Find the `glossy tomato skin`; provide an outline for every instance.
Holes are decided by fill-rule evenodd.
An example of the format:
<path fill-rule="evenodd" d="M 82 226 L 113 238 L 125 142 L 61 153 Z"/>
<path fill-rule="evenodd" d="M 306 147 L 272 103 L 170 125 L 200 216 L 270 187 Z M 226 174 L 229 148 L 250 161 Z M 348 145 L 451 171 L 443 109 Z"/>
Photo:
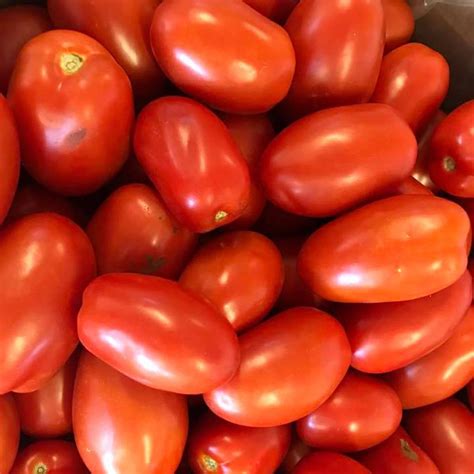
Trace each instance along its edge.
<path fill-rule="evenodd" d="M 434 195 L 430 188 L 426 187 L 412 176 L 410 176 L 402 181 L 396 186 L 391 189 L 387 194 L 387 196 L 391 195 L 408 194 Z"/>
<path fill-rule="evenodd" d="M 294 433 L 289 449 L 285 457 L 280 466 L 280 471 L 285 474 L 291 474 L 293 470 L 300 460 L 313 451 L 313 449 L 308 446 Z"/>
<path fill-rule="evenodd" d="M 323 451 L 318 451 L 307 455 L 298 463 L 292 473 L 293 474 L 367 474 L 371 474 L 369 470 L 356 461 L 349 457 L 335 452 Z"/>
<path fill-rule="evenodd" d="M 429 173 L 436 185 L 441 189 L 455 196 L 473 198 L 474 194 L 474 99 L 460 106 L 448 115 L 436 128 L 431 139 L 429 161 Z"/>
<path fill-rule="evenodd" d="M 360 104 L 319 111 L 295 122 L 277 136 L 266 149 L 261 161 L 261 180 L 269 199 L 284 210 L 295 214 L 316 217 L 331 216 L 351 208 L 370 198 L 375 197 L 390 186 L 394 186 L 409 176 L 416 160 L 417 148 L 416 140 L 410 129 L 392 108 L 379 104 Z"/>
<path fill-rule="evenodd" d="M 412 195 L 402 195 L 380 200 L 357 209 L 325 225 L 312 234 L 303 247 L 298 258 L 298 268 L 300 275 L 313 292 L 331 301 L 361 303 L 374 303 L 409 300 L 426 296 L 447 287 L 460 278 L 466 269 L 471 240 L 469 218 L 458 204 L 434 196 Z"/>
<path fill-rule="evenodd" d="M 1 455 L 0 460 L 0 473 L 9 473 L 17 454 L 20 436 L 20 422 L 19 417 L 13 396 L 10 393 L 5 395 L 0 395 L 0 451 Z"/>
<path fill-rule="evenodd" d="M 413 34 L 415 24 L 412 10 L 406 0 L 382 0 L 385 20 L 385 47 L 384 52 L 386 53 L 408 42 Z"/>
<path fill-rule="evenodd" d="M 429 353 L 445 342 L 452 334 L 456 327 L 462 320 L 472 301 L 472 278 L 467 270 L 454 284 L 434 294 L 410 301 L 386 303 L 337 305 L 334 309 L 335 314 L 344 327 L 352 349 L 352 366 L 360 371 L 372 373 L 380 373 L 392 371 L 408 365 Z"/>
<path fill-rule="evenodd" d="M 244 0 L 246 3 L 263 15 L 278 23 L 281 23 L 285 21 L 298 2 L 300 0 Z"/>
<path fill-rule="evenodd" d="M 296 70 L 290 90 L 282 105 L 282 118 L 287 120 L 294 119 L 323 108 L 367 102 L 373 93 L 381 63 L 384 45 L 384 19 L 382 6 L 380 0 L 351 0 L 343 2 L 322 2 L 318 0 L 300 0 L 285 24 L 285 28 L 289 34 L 294 46 L 296 55 Z"/>
<path fill-rule="evenodd" d="M 0 257 L 0 331 L 3 350 L 0 357 L 0 394 L 10 391 L 29 392 L 37 390 L 49 380 L 64 364 L 78 343 L 76 324 L 76 317 L 80 304 L 83 290 L 95 274 L 95 259 L 92 247 L 84 232 L 73 222 L 59 215 L 46 213 L 27 216 L 5 227 L 0 233 L 0 246 L 2 250 Z M 18 344 L 19 337 L 23 344 Z"/>
<path fill-rule="evenodd" d="M 230 133 L 221 120 L 208 109 L 193 100 L 180 97 L 165 97 L 151 103 L 143 109 L 137 120 L 134 142 L 135 152 L 140 163 L 159 192 L 168 208 L 180 223 L 195 232 L 205 232 L 233 221 L 242 214 L 248 203 L 250 190 L 250 180 L 248 166 Z"/>
<path fill-rule="evenodd" d="M 230 113 L 251 114 L 266 112 L 283 99 L 287 93 L 293 77 L 295 66 L 295 55 L 291 41 L 284 29 L 260 14 L 240 0 L 164 0 L 156 10 L 151 29 L 151 43 L 156 60 L 170 80 L 186 93 L 214 108 Z"/>
<path fill-rule="evenodd" d="M 241 364 L 235 376 L 227 383 L 204 395 L 205 402 L 214 413 L 228 421 L 246 426 L 265 427 L 288 423 L 307 415 L 326 401 L 345 375 L 350 361 L 350 348 L 343 329 L 337 321 L 326 313 L 310 307 L 299 307 L 282 312 L 248 331 L 240 337 Z"/>
<path fill-rule="evenodd" d="M 18 126 L 22 148 L 22 160 L 27 171 L 40 183 L 52 191 L 66 195 L 79 195 L 91 193 L 99 188 L 117 172 L 128 156 L 130 134 L 133 118 L 133 100 L 130 82 L 123 70 L 115 61 L 108 51 L 93 39 L 81 33 L 67 30 L 54 30 L 35 37 L 20 52 L 11 81 L 8 95 Z"/>
<path fill-rule="evenodd" d="M 205 413 L 194 426 L 188 441 L 188 458 L 192 471 L 197 474 L 206 474 L 210 472 L 215 472 L 221 474 L 273 474 L 279 466 L 289 447 L 291 436 L 291 430 L 289 425 L 284 425 L 266 428 L 253 428 L 236 425 L 221 419 L 211 413 Z"/>
<path fill-rule="evenodd" d="M 447 93 L 449 82 L 449 68 L 448 64 L 442 55 L 421 43 L 409 43 L 393 50 L 383 58 L 377 85 L 370 101 L 390 105 L 398 111 L 401 116 L 410 126 L 417 135 L 422 133 L 424 129 L 439 108 Z"/>

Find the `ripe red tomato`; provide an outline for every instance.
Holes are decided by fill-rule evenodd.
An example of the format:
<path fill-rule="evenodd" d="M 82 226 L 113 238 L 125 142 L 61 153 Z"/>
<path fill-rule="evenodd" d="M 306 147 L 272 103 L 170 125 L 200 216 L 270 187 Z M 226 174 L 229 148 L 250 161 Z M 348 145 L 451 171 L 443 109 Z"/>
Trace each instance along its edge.
<path fill-rule="evenodd" d="M 413 34 L 415 24 L 412 10 L 406 0 L 382 0 L 382 4 L 384 12 L 385 22 L 385 53 L 390 51 L 408 42 Z"/>
<path fill-rule="evenodd" d="M 331 452 L 320 451 L 311 453 L 304 457 L 296 466 L 292 473 L 293 474 L 371 474 L 370 471 L 356 461 L 342 454 Z"/>
<path fill-rule="evenodd" d="M 387 54 L 383 59 L 377 84 L 371 101 L 390 105 L 394 107 L 406 121 L 417 135 L 421 133 L 439 108 L 447 93 L 449 81 L 449 65 L 441 54 L 422 44 L 416 43 L 410 43 L 399 47 Z"/>
<path fill-rule="evenodd" d="M 9 473 L 17 454 L 20 436 L 20 422 L 19 417 L 12 394 L 7 394 L 5 395 L 0 395 L 0 469 L 0 473 L 5 474 Z"/>
<path fill-rule="evenodd" d="M 352 349 L 352 366 L 360 371 L 374 373 L 388 372 L 404 367 L 429 353 L 442 344 L 449 338 L 466 313 L 472 302 L 472 278 L 467 270 L 461 278 L 452 285 L 432 295 L 409 301 L 386 303 L 337 305 L 334 310 L 338 319 L 344 326 Z"/>
<path fill-rule="evenodd" d="M 250 181 L 248 167 L 230 133 L 221 120 L 208 109 L 193 100 L 179 97 L 165 97 L 151 103 L 142 110 L 137 121 L 134 142 L 137 158 L 160 193 L 166 205 L 178 220 L 192 231 L 205 232 L 233 221 L 241 215 L 248 203 L 250 190 Z"/>
<path fill-rule="evenodd" d="M 441 473 L 458 474 L 466 474 L 474 471 L 474 458 L 472 454 L 472 448 L 474 444 L 474 414 L 460 402 L 454 399 L 449 399 L 415 410 L 406 411 L 406 429 L 418 445 L 428 454 L 438 467 Z"/>
<path fill-rule="evenodd" d="M 243 334 L 240 338 L 241 364 L 236 374 L 229 382 L 204 395 L 205 401 L 214 413 L 228 421 L 246 426 L 263 427 L 274 426 L 294 421 L 308 414 L 326 401 L 345 375 L 350 363 L 350 347 L 342 327 L 335 319 L 323 312 L 313 308 L 299 307 L 282 312 Z"/>
<path fill-rule="evenodd" d="M 474 197 L 474 99 L 460 106 L 448 115 L 436 128 L 431 139 L 429 159 L 429 173 L 435 184 L 444 191 L 457 196 L 470 198 Z"/>
<path fill-rule="evenodd" d="M 294 434 L 288 451 L 285 457 L 280 466 L 280 471 L 285 474 L 289 474 L 293 473 L 293 470 L 300 460 L 308 454 L 314 450 L 309 447 L 295 434 Z"/>
<path fill-rule="evenodd" d="M 22 218 L 0 230 L 0 315 L 0 340 L 3 348 L 0 354 L 0 393 L 11 391 L 28 392 L 37 390 L 49 380 L 64 364 L 77 345 L 76 315 L 80 305 L 83 290 L 95 273 L 95 259 L 92 247 L 84 232 L 73 222 L 59 215 L 45 213 L 32 215 Z"/>
<path fill-rule="evenodd" d="M 237 231 L 223 234 L 215 237 L 199 249 L 185 268 L 179 280 L 180 284 L 191 292 L 202 297 L 210 302 L 232 325 L 236 331 L 241 331 L 257 323 L 266 316 L 272 308 L 280 293 L 284 278 L 282 257 L 277 248 L 270 239 L 260 234 L 250 231 Z"/>
<path fill-rule="evenodd" d="M 414 195 L 401 195 L 374 202 L 349 213 L 318 229 L 308 240 L 303 247 L 298 258 L 298 268 L 300 275 L 313 292 L 329 300 L 343 302 L 372 303 L 409 300 L 422 297 L 441 290 L 454 283 L 465 271 L 471 242 L 470 225 L 467 214 L 456 204 L 434 196 Z"/>
<path fill-rule="evenodd" d="M 354 0 L 336 1 L 300 0 L 289 17 L 285 27 L 289 34 L 294 46 L 296 55 L 296 68 L 294 78 L 288 95 L 283 103 L 282 118 L 287 120 L 296 118 L 323 108 L 367 102 L 373 93 L 379 72 L 384 46 L 384 16 L 380 0 Z"/>
<path fill-rule="evenodd" d="M 383 193 L 385 197 L 402 194 L 414 194 L 429 195 L 433 195 L 431 189 L 425 186 L 412 176 L 405 179 L 390 189 L 385 193 Z"/>
<path fill-rule="evenodd" d="M 293 124 L 277 136 L 266 149 L 261 162 L 261 178 L 268 197 L 274 204 L 291 213 L 308 216 L 319 217 L 335 215 L 379 194 L 388 187 L 396 185 L 409 175 L 415 163 L 417 152 L 417 141 L 410 129 L 392 108 L 378 104 L 362 104 L 324 110 L 310 115 Z"/>
<path fill-rule="evenodd" d="M 194 426 L 189 437 L 188 446 L 188 461 L 193 472 L 197 474 L 217 473 L 222 474 L 274 474 L 288 450 L 291 438 L 291 430 L 289 425 L 264 428 L 254 428 L 241 426 L 230 423 L 217 417 L 211 413 L 205 413 Z"/>
<path fill-rule="evenodd" d="M 405 367 L 385 375 L 385 378 L 392 386 L 400 397 L 404 408 L 414 408 L 431 404 L 444 399 L 454 394 L 465 386 L 474 376 L 474 306 L 471 306 L 466 315 L 446 342 L 428 354 Z"/>
<path fill-rule="evenodd" d="M 22 160 L 27 171 L 39 182 L 54 192 L 67 195 L 78 195 L 91 193 L 99 188 L 117 172 L 128 156 L 129 139 L 133 118 L 133 99 L 129 80 L 123 70 L 100 44 L 91 38 L 78 32 L 63 30 L 54 30 L 40 35 L 29 41 L 19 54 L 9 88 L 8 98 L 16 119 L 22 147 Z"/>
<path fill-rule="evenodd" d="M 280 23 L 285 21 L 299 0 L 244 0 L 246 3 L 263 15 L 271 19 L 276 22 Z"/>

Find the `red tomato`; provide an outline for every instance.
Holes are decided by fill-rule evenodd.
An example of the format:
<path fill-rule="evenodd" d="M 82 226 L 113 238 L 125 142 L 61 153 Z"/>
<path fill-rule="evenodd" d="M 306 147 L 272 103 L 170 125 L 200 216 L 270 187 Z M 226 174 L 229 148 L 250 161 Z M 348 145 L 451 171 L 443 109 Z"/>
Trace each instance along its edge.
<path fill-rule="evenodd" d="M 458 204 L 434 196 L 412 195 L 401 195 L 374 202 L 345 215 L 318 229 L 306 242 L 298 258 L 298 269 L 302 278 L 315 293 L 328 300 L 343 302 L 372 303 L 408 300 L 423 297 L 446 288 L 460 278 L 466 269 L 471 240 L 469 218 Z"/>
<path fill-rule="evenodd" d="M 271 19 L 276 22 L 280 23 L 285 21 L 299 0 L 244 0 L 246 3 L 263 15 Z"/>
<path fill-rule="evenodd" d="M 429 195 L 433 195 L 433 192 L 427 187 L 411 176 L 410 176 L 404 180 L 397 185 L 394 189 L 394 192 L 390 195 L 407 194 L 414 194 Z"/>
<path fill-rule="evenodd" d="M 206 413 L 199 420 L 191 432 L 188 443 L 188 458 L 192 471 L 197 474 L 206 474 L 212 472 L 220 474 L 273 474 L 281 463 L 289 447 L 291 436 L 291 430 L 289 425 L 285 425 L 266 428 L 252 428 L 235 425 L 221 419 L 210 413 Z"/>
<path fill-rule="evenodd" d="M 292 439 L 289 449 L 285 457 L 280 466 L 280 471 L 285 474 L 291 474 L 293 470 L 300 460 L 308 454 L 313 451 L 312 448 L 309 447 L 295 434 Z"/>
<path fill-rule="evenodd" d="M 338 305 L 333 309 L 345 329 L 352 349 L 352 366 L 361 371 L 373 373 L 380 373 L 392 371 L 404 367 L 429 353 L 442 344 L 449 338 L 468 310 L 472 301 L 472 278 L 467 270 L 461 278 L 452 285 L 432 295 L 409 301 L 389 303 Z"/>
<path fill-rule="evenodd" d="M 412 10 L 406 0 L 382 0 L 382 4 L 384 12 L 385 22 L 385 52 L 388 52 L 408 42 L 413 34 L 415 24 Z"/>
<path fill-rule="evenodd" d="M 474 99 L 460 106 L 448 115 L 436 128 L 431 139 L 429 161 L 429 172 L 435 184 L 444 191 L 457 196 L 470 198 L 474 197 Z"/>
<path fill-rule="evenodd" d="M 80 305 L 83 290 L 95 273 L 95 259 L 92 247 L 85 234 L 78 226 L 62 216 L 44 213 L 27 216 L 5 227 L 0 233 L 0 312 L 0 338 L 2 345 L 0 356 L 0 394 L 10 391 L 29 392 L 37 390 L 49 380 L 64 364 L 77 345 L 76 315 Z"/>
<path fill-rule="evenodd" d="M 393 50 L 388 54 L 383 59 L 377 84 L 371 102 L 383 103 L 393 106 L 407 122 L 416 134 L 420 134 L 439 108 L 447 93 L 449 81 L 449 65 L 441 54 L 422 44 L 416 43 L 409 43 Z"/>
<path fill-rule="evenodd" d="M 368 450 L 357 455 L 357 460 L 370 469 L 371 474 L 439 474 L 439 470 L 428 455 L 416 444 L 402 427 L 399 427 L 393 435 L 383 442 L 375 446 Z"/>
<path fill-rule="evenodd" d="M 56 30 L 38 35 L 22 49 L 18 57 L 10 85 L 8 97 L 17 121 L 22 149 L 22 159 L 26 169 L 36 180 L 54 192 L 67 195 L 78 195 L 91 193 L 99 188 L 117 172 L 128 156 L 129 139 L 133 118 L 133 103 L 130 82 L 122 69 L 99 43 L 87 36 L 77 32 L 62 30 Z"/>
<path fill-rule="evenodd" d="M 325 110 L 310 115 L 294 123 L 275 138 L 265 151 L 261 163 L 261 178 L 268 197 L 273 203 L 289 212 L 301 215 L 319 217 L 335 215 L 379 194 L 388 187 L 396 185 L 409 175 L 415 163 L 417 151 L 416 139 L 409 128 L 392 108 L 378 104 L 363 104 Z"/>
<path fill-rule="evenodd" d="M 334 318 L 323 312 L 313 308 L 301 307 L 285 311 L 253 328 L 240 337 L 241 363 L 238 371 L 232 379 L 218 388 L 204 395 L 205 401 L 214 413 L 228 421 L 246 426 L 263 427 L 274 426 L 291 422 L 308 414 L 326 401 L 345 375 L 350 362 L 350 348 L 342 327 Z"/>
<path fill-rule="evenodd" d="M 372 94 L 378 77 L 384 46 L 384 17 L 380 0 L 354 0 L 336 1 L 300 0 L 288 19 L 285 28 L 288 32 L 295 48 L 296 58 L 296 68 L 294 78 L 288 95 L 283 104 L 283 119 L 296 118 L 323 108 L 367 102 Z"/>
<path fill-rule="evenodd" d="M 31 444 L 22 451 L 21 451 L 16 460 L 13 469 L 9 474 L 88 474 L 89 473 L 81 458 L 75 445 L 70 442 L 56 440 L 54 441 L 42 441 Z"/>
<path fill-rule="evenodd" d="M 7 94 L 8 86 L 17 56 L 21 49 L 30 39 L 50 29 L 52 26 L 46 9 L 41 7 L 30 5 L 16 5 L 0 9 L 0 30 L 2 33 L 2 40 L 0 43 L 0 93 Z"/>
<path fill-rule="evenodd" d="M 474 376 L 474 306 L 471 306 L 464 318 L 446 342 L 428 354 L 405 367 L 386 375 L 385 379 L 390 383 L 400 397 L 404 408 L 415 408 L 431 404 L 444 399 L 454 394 L 465 386 Z"/>
<path fill-rule="evenodd" d="M 81 357 L 76 378 L 73 403 L 73 413 L 74 433 L 79 451 L 87 466 L 94 474 L 125 473 L 156 474 L 173 474 L 179 464 L 187 437 L 188 420 L 186 399 L 180 395 L 149 388 L 137 383 L 121 374 L 85 351 Z"/>
<path fill-rule="evenodd" d="M 471 452 L 474 444 L 474 414 L 460 402 L 454 399 L 449 399 L 419 409 L 406 412 L 406 426 L 407 430 L 416 443 L 429 455 L 436 464 L 442 474 L 465 474 L 474 472 L 474 457 Z"/>
<path fill-rule="evenodd" d="M 270 239 L 258 233 L 249 231 L 237 231 L 220 235 L 214 238 L 198 250 L 184 270 L 179 280 L 180 284 L 191 292 L 202 297 L 210 302 L 232 325 L 237 332 L 254 325 L 266 316 L 273 306 L 279 295 L 282 287 L 284 275 L 282 258 L 277 248 Z"/>
<path fill-rule="evenodd" d="M 309 454 L 300 461 L 292 472 L 292 474 L 371 474 L 370 471 L 356 461 L 344 455 L 338 453 L 321 451 Z"/>
<path fill-rule="evenodd" d="M 260 14 L 240 0 L 164 0 L 156 10 L 151 29 L 151 44 L 157 61 L 166 74 L 180 89 L 213 107 L 230 113 L 249 114 L 266 112 L 283 99 L 287 93 L 293 77 L 295 66 L 295 56 L 292 44 L 285 30 Z"/>
<path fill-rule="evenodd" d="M 12 394 L 7 394 L 5 395 L 0 395 L 0 469 L 0 473 L 5 474 L 9 473 L 17 454 L 20 436 L 20 424 L 19 417 Z"/>

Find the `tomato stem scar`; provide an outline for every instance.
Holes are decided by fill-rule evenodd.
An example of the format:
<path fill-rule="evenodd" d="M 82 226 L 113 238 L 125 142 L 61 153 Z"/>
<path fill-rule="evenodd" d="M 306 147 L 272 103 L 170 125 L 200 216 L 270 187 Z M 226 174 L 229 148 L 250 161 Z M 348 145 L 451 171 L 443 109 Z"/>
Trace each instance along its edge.
<path fill-rule="evenodd" d="M 400 439 L 400 444 L 401 450 L 404 456 L 413 461 L 418 461 L 418 454 L 413 450 L 408 442 L 404 439 Z"/>
<path fill-rule="evenodd" d="M 446 171 L 451 172 L 452 172 L 456 170 L 456 162 L 452 157 L 448 156 L 447 155 L 444 159 L 443 157 L 443 167 Z"/>
<path fill-rule="evenodd" d="M 79 54 L 67 52 L 68 53 L 62 53 L 60 57 L 60 65 L 61 69 L 66 75 L 70 75 L 74 74 L 81 69 L 85 61 L 84 57 L 80 56 Z"/>
<path fill-rule="evenodd" d="M 34 474 L 47 474 L 48 470 L 46 465 L 42 463 L 35 465 L 33 472 L 34 472 Z"/>
<path fill-rule="evenodd" d="M 217 212 L 215 216 L 215 222 L 219 222 L 225 219 L 228 215 L 229 214 L 225 211 L 221 210 Z"/>
<path fill-rule="evenodd" d="M 202 469 L 203 469 L 207 472 L 217 472 L 218 468 L 218 464 L 217 461 L 210 456 L 206 454 L 204 454 L 199 458 L 199 463 Z"/>

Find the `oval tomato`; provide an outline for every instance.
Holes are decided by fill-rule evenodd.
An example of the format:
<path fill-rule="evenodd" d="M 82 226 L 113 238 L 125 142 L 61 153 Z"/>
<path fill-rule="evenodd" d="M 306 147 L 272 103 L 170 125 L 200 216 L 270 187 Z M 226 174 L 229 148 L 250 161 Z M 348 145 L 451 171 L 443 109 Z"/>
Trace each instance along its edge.
<path fill-rule="evenodd" d="M 300 275 L 313 292 L 329 300 L 343 302 L 372 303 L 408 300 L 423 297 L 445 288 L 459 279 L 466 269 L 471 240 L 469 218 L 462 208 L 454 203 L 434 196 L 414 195 L 401 195 L 374 202 L 345 215 L 322 227 L 312 234 L 301 250 L 298 260 L 298 268 Z"/>
<path fill-rule="evenodd" d="M 27 216 L 5 227 L 0 233 L 0 312 L 0 338 L 3 349 L 0 353 L 0 393 L 11 391 L 28 392 L 37 390 L 49 380 L 64 364 L 78 343 L 76 324 L 76 317 L 80 304 L 83 290 L 95 274 L 95 259 L 92 247 L 85 234 L 77 225 L 62 216 L 46 213 Z"/>
<path fill-rule="evenodd" d="M 205 232 L 233 221 L 241 215 L 248 203 L 250 188 L 250 181 L 248 167 L 230 133 L 223 123 L 208 109 L 193 100 L 179 97 L 165 97 L 151 103 L 142 110 L 137 121 L 134 142 L 137 158 L 160 193 L 166 205 L 178 220 L 192 231 Z"/>
<path fill-rule="evenodd" d="M 9 88 L 8 98 L 16 119 L 22 147 L 22 160 L 27 171 L 39 182 L 54 192 L 67 195 L 78 195 L 91 193 L 99 188 L 117 172 L 128 156 L 129 139 L 133 118 L 133 99 L 129 80 L 122 69 L 102 46 L 92 38 L 77 32 L 65 30 L 56 30 L 38 35 L 26 45 L 19 54 Z"/>
<path fill-rule="evenodd" d="M 386 194 L 384 192 L 384 197 L 403 194 L 414 194 L 429 195 L 433 195 L 433 192 L 429 188 L 425 186 L 412 176 L 410 176 L 402 181 L 396 186 L 389 190 Z"/>
<path fill-rule="evenodd" d="M 327 314 L 314 308 L 300 307 L 282 312 L 243 334 L 240 338 L 241 364 L 235 376 L 228 382 L 204 395 L 205 402 L 215 414 L 231 422 L 247 426 L 262 427 L 274 426 L 291 422 L 306 415 L 326 401 L 345 375 L 350 361 L 350 347 L 341 325 L 333 318 Z"/>
<path fill-rule="evenodd" d="M 417 151 L 416 139 L 409 128 L 392 108 L 378 104 L 362 104 L 325 110 L 310 115 L 296 122 L 279 134 L 266 149 L 261 162 L 261 178 L 268 197 L 273 203 L 291 213 L 308 216 L 319 217 L 335 215 L 379 194 L 388 187 L 396 185 L 409 175 L 415 163 Z"/>
<path fill-rule="evenodd" d="M 471 305 L 472 297 L 472 278 L 467 270 L 460 279 L 452 285 L 432 295 L 409 301 L 387 303 L 337 305 L 334 309 L 336 316 L 345 328 L 352 350 L 352 366 L 363 372 L 378 373 L 388 372 L 404 367 L 429 353 L 447 340 L 460 322 Z"/>
<path fill-rule="evenodd" d="M 412 10 L 406 0 L 382 0 L 382 4 L 384 12 L 385 22 L 385 52 L 388 52 L 408 42 L 413 34 L 415 24 Z"/>
<path fill-rule="evenodd" d="M 289 448 L 287 453 L 285 457 L 280 466 L 280 471 L 285 474 L 289 474 L 293 473 L 293 470 L 300 460 L 308 454 L 313 451 L 312 448 L 308 447 L 296 434 L 294 434 Z"/>
<path fill-rule="evenodd" d="M 12 394 L 7 394 L 5 395 L 0 395 L 0 469 L 0 473 L 5 474 L 9 473 L 17 454 L 20 436 L 20 422 L 19 417 Z"/>
<path fill-rule="evenodd" d="M 246 3 L 263 15 L 271 19 L 276 22 L 280 23 L 285 21 L 299 0 L 244 0 Z"/>
<path fill-rule="evenodd" d="M 370 471 L 356 461 L 342 454 L 331 452 L 320 451 L 308 454 L 298 463 L 292 473 L 293 474 L 371 474 Z"/>

